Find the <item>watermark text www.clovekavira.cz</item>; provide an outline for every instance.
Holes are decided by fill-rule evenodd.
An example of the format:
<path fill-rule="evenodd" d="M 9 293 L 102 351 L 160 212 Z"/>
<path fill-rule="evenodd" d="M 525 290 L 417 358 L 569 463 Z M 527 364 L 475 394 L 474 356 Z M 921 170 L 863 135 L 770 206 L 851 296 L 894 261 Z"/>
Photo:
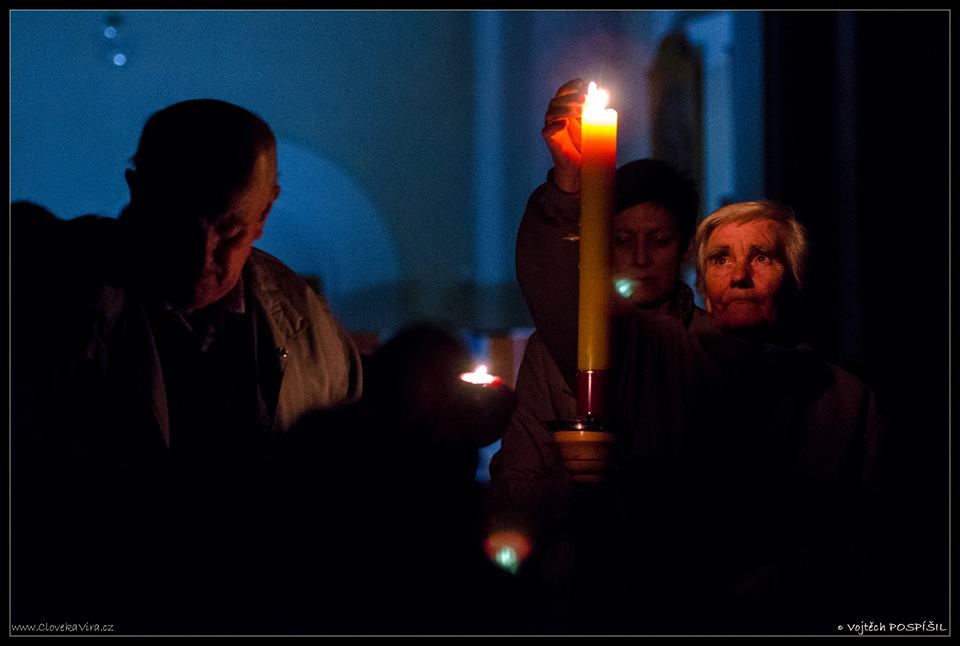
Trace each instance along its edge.
<path fill-rule="evenodd" d="M 871 621 L 860 621 L 862 622 L 838 625 L 837 632 L 851 633 L 859 635 L 879 633 L 947 633 L 948 631 L 944 624 L 931 621 L 926 621 L 907 623 Z"/>
<path fill-rule="evenodd" d="M 32 633 L 45 634 L 83 634 L 110 633 L 114 632 L 114 624 L 64 622 L 42 622 L 33 624 L 12 624 L 10 628 L 11 634 L 28 634 Z"/>

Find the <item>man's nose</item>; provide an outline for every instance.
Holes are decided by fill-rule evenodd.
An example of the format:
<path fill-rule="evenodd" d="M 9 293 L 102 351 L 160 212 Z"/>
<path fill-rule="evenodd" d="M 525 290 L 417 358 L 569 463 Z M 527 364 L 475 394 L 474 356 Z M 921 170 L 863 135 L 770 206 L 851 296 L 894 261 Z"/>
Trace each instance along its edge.
<path fill-rule="evenodd" d="M 208 225 L 205 230 L 205 243 L 204 266 L 209 268 L 217 264 L 218 256 L 221 245 L 221 238 L 214 227 Z"/>

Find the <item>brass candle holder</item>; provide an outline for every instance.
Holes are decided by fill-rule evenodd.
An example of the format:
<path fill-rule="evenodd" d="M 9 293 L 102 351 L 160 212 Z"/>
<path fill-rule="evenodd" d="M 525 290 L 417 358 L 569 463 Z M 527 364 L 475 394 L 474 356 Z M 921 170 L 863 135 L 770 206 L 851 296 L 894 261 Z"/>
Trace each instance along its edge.
<path fill-rule="evenodd" d="M 565 466 L 573 481 L 583 483 L 603 482 L 607 480 L 614 467 L 616 448 L 616 437 L 601 420 L 586 418 L 585 419 L 548 421 L 547 426 L 557 444 Z"/>

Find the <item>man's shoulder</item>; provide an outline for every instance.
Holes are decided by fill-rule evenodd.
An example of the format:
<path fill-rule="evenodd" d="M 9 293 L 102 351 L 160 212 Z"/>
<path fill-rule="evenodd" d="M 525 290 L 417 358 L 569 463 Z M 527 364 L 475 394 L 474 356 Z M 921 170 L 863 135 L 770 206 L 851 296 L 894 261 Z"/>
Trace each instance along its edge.
<path fill-rule="evenodd" d="M 258 269 L 268 273 L 295 281 L 306 282 L 296 274 L 297 273 L 279 259 L 269 253 L 257 248 L 253 248 L 250 255 L 250 262 L 254 264 Z"/>
<path fill-rule="evenodd" d="M 30 201 L 13 201 L 10 206 L 11 216 L 14 222 L 21 222 L 39 225 L 44 224 L 50 224 L 61 219 L 45 207 Z"/>
<path fill-rule="evenodd" d="M 45 207 L 30 201 L 17 201 L 10 204 L 11 233 L 29 242 L 35 238 L 48 242 L 53 239 L 69 238 L 74 245 L 81 241 L 76 237 L 83 236 L 92 239 L 107 235 L 111 235 L 116 231 L 118 222 L 117 218 L 94 214 L 86 214 L 70 218 L 61 218 Z"/>
<path fill-rule="evenodd" d="M 332 312 L 326 298 L 286 264 L 270 254 L 258 249 L 252 249 L 245 268 L 245 279 L 249 276 L 251 293 L 261 309 L 273 323 L 275 333 L 296 344 L 300 351 L 291 353 L 305 358 L 297 362 L 288 364 L 288 375 L 293 365 L 299 366 L 299 378 L 319 388 L 319 399 L 308 397 L 294 406 L 308 405 L 299 411 L 355 400 L 361 394 L 361 375 L 360 356 L 354 344 Z M 287 422 L 299 414 L 292 409 L 285 409 L 291 416 Z M 299 334 L 307 329 L 312 330 L 306 335 Z"/>
<path fill-rule="evenodd" d="M 66 219 L 61 218 L 46 208 L 31 202 L 12 202 L 10 208 L 10 228 L 12 256 L 12 270 L 22 286 L 25 280 L 34 283 L 30 289 L 58 288 L 62 293 L 79 289 L 78 285 L 107 279 L 117 252 L 121 247 L 118 238 L 120 233 L 117 219 L 93 214 Z"/>
<path fill-rule="evenodd" d="M 253 290 L 268 310 L 281 303 L 291 306 L 306 318 L 315 318 L 322 315 L 332 317 L 325 296 L 316 290 L 290 267 L 274 256 L 254 247 L 248 260 L 249 271 L 247 275 L 251 281 Z"/>
<path fill-rule="evenodd" d="M 313 288 L 306 280 L 278 258 L 260 249 L 253 248 L 248 261 L 255 288 L 262 291 L 283 293 L 288 297 L 297 300 L 316 298 L 325 302 L 324 296 Z"/>

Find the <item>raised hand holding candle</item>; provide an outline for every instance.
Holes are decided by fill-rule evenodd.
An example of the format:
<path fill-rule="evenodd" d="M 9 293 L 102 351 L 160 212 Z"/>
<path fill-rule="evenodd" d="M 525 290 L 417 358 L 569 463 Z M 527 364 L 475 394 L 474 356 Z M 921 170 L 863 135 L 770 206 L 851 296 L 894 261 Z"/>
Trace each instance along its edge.
<path fill-rule="evenodd" d="M 606 375 L 609 364 L 609 336 L 611 241 L 610 224 L 614 208 L 614 185 L 616 165 L 617 112 L 607 107 L 608 93 L 598 88 L 596 82 L 590 82 L 582 113 L 581 128 L 581 185 L 579 307 L 578 359 L 578 416 L 602 417 L 605 412 Z"/>

